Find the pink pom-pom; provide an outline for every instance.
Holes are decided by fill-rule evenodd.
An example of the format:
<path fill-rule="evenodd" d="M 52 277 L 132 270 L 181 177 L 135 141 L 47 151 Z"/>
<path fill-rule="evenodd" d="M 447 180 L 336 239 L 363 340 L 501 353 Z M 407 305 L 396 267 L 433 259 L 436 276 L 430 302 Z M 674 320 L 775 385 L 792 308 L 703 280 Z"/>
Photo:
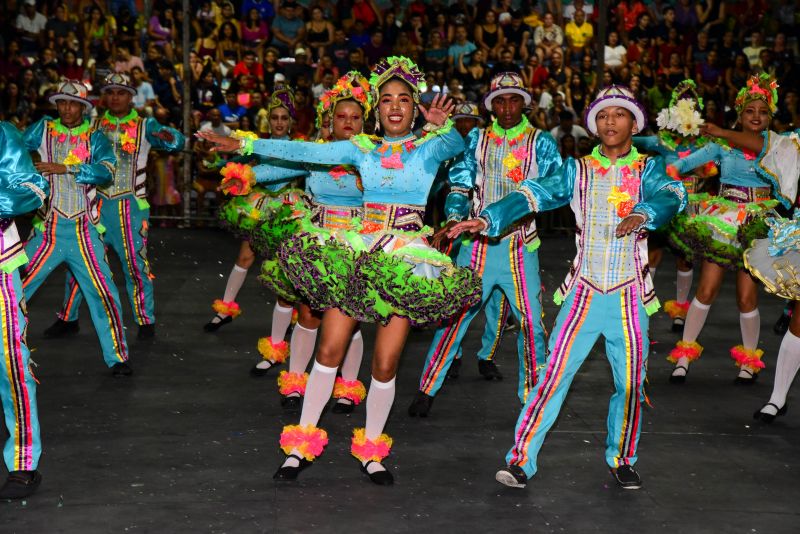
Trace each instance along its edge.
<path fill-rule="evenodd" d="M 327 432 L 312 425 L 308 425 L 304 427 L 299 425 L 289 425 L 284 428 L 280 438 L 280 445 L 286 454 L 290 454 L 292 450 L 296 450 L 300 452 L 306 460 L 311 461 L 322 453 L 328 442 Z"/>
<path fill-rule="evenodd" d="M 362 462 L 373 461 L 380 462 L 387 457 L 391 449 L 392 443 L 392 438 L 385 434 L 381 434 L 377 439 L 373 440 L 367 439 L 364 428 L 358 428 L 353 430 L 353 436 L 351 444 L 351 454 Z"/>
<path fill-rule="evenodd" d="M 348 381 L 340 377 L 336 377 L 333 393 L 333 397 L 337 399 L 348 399 L 355 405 L 360 404 L 366 396 L 366 390 L 364 384 L 358 380 Z"/>

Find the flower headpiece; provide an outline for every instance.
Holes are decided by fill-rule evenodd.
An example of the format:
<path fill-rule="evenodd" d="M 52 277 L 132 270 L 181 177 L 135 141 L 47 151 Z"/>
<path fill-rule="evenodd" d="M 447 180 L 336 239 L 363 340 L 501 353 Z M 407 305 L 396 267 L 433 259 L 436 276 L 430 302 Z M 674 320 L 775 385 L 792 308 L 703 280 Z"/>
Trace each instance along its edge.
<path fill-rule="evenodd" d="M 685 79 L 677 84 L 673 90 L 670 102 L 668 107 L 673 107 L 681 100 L 686 99 L 690 99 L 697 102 L 697 109 L 702 110 L 704 109 L 703 99 L 698 95 L 696 83 L 691 79 Z"/>
<path fill-rule="evenodd" d="M 276 84 L 273 91 L 267 106 L 268 116 L 275 109 L 279 107 L 283 107 L 287 109 L 291 118 L 294 120 L 296 118 L 296 114 L 293 91 L 288 87 L 281 84 Z"/>
<path fill-rule="evenodd" d="M 740 116 L 746 105 L 755 100 L 761 100 L 766 103 L 770 111 L 770 115 L 774 115 L 777 109 L 777 104 L 778 96 L 777 91 L 778 85 L 775 79 L 767 73 L 761 73 L 758 75 L 754 75 L 749 78 L 745 87 L 741 89 L 737 95 L 735 102 L 735 109 Z"/>
<path fill-rule="evenodd" d="M 317 106 L 316 127 L 320 128 L 325 114 L 332 114 L 338 102 L 351 99 L 358 103 L 361 107 L 365 116 L 369 113 L 372 108 L 372 100 L 369 83 L 366 78 L 356 71 L 351 71 L 340 78 L 332 88 L 323 94 Z"/>
<path fill-rule="evenodd" d="M 403 56 L 391 56 L 387 58 L 383 58 L 377 63 L 372 71 L 369 82 L 373 92 L 373 100 L 377 103 L 379 89 L 385 83 L 393 78 L 397 78 L 407 83 L 412 89 L 414 102 L 419 103 L 419 97 L 420 93 L 425 91 L 427 86 L 424 80 L 424 75 L 412 60 Z"/>

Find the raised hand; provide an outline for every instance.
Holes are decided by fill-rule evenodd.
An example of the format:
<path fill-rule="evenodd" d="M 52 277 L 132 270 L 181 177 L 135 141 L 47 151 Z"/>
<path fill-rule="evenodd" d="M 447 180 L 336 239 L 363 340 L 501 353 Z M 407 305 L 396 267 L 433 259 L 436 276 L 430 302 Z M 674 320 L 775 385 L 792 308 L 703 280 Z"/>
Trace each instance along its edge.
<path fill-rule="evenodd" d="M 447 237 L 454 239 L 462 233 L 467 232 L 473 234 L 478 233 L 486 229 L 486 224 L 484 220 L 478 218 L 456 223 L 447 233 Z"/>
<path fill-rule="evenodd" d="M 722 137 L 724 133 L 724 130 L 718 126 L 709 122 L 707 122 L 700 126 L 700 131 L 701 135 L 711 137 Z"/>
<path fill-rule="evenodd" d="M 616 237 L 619 238 L 623 237 L 635 231 L 645 223 L 646 219 L 644 215 L 637 213 L 632 213 L 623 219 L 616 228 Z"/>
<path fill-rule="evenodd" d="M 431 103 L 427 108 L 421 104 L 418 106 L 422 114 L 426 121 L 437 126 L 442 126 L 455 108 L 454 102 L 442 93 L 438 93 L 434 98 Z"/>
<path fill-rule="evenodd" d="M 210 148 L 210 152 L 236 152 L 240 147 L 240 140 L 220 135 L 209 131 L 197 131 L 194 136 L 207 141 L 214 145 Z"/>

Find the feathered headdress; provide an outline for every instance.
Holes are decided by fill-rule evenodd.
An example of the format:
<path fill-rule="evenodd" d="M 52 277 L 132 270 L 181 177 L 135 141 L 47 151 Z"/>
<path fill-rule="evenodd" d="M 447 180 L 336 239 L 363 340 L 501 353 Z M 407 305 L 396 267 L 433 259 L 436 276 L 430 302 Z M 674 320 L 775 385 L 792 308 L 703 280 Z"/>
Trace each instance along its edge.
<path fill-rule="evenodd" d="M 754 75 L 749 78 L 745 87 L 741 89 L 737 95 L 735 102 L 735 109 L 740 115 L 748 103 L 757 100 L 765 101 L 772 116 L 776 112 L 778 96 L 777 91 L 778 85 L 775 79 L 767 73 L 761 73 L 758 75 Z"/>
<path fill-rule="evenodd" d="M 374 102 L 378 102 L 378 93 L 381 86 L 388 81 L 394 78 L 400 79 L 408 84 L 412 89 L 414 102 L 419 103 L 419 95 L 426 90 L 426 84 L 424 80 L 424 74 L 420 71 L 418 67 L 411 59 L 401 56 L 389 56 L 391 57 L 381 59 L 375 66 L 368 81 L 372 89 Z"/>
<path fill-rule="evenodd" d="M 287 109 L 291 118 L 296 120 L 296 112 L 293 91 L 288 87 L 281 84 L 275 84 L 274 88 L 267 106 L 267 111 L 269 115 L 275 109 L 279 107 L 283 107 Z"/>
<path fill-rule="evenodd" d="M 351 99 L 357 102 L 362 108 L 365 117 L 372 108 L 372 97 L 369 83 L 366 78 L 356 71 L 351 71 L 340 78 L 332 88 L 323 94 L 317 106 L 316 124 L 317 128 L 321 127 L 324 118 L 326 114 L 332 114 L 338 102 Z"/>

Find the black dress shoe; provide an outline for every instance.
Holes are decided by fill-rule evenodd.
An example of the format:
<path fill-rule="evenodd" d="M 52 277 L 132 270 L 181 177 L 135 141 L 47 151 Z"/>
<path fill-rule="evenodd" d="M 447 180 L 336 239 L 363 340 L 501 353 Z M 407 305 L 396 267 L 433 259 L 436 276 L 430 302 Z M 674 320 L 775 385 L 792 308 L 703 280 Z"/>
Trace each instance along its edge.
<path fill-rule="evenodd" d="M 676 366 L 673 370 L 669 378 L 669 382 L 673 384 L 681 384 L 685 383 L 688 373 L 688 367 L 682 366 Z M 675 375 L 675 371 L 679 369 L 684 369 L 684 375 Z"/>
<path fill-rule="evenodd" d="M 409 407 L 408 412 L 411 417 L 419 416 L 420 417 L 427 417 L 433 403 L 434 397 L 428 395 L 423 392 L 419 391 Z"/>
<path fill-rule="evenodd" d="M 633 466 L 627 465 L 622 465 L 615 469 L 610 469 L 613 476 L 619 485 L 624 489 L 633 490 L 642 488 L 641 478 Z"/>
<path fill-rule="evenodd" d="M 337 401 L 333 406 L 332 411 L 333 413 L 342 414 L 349 414 L 353 412 L 355 407 L 354 403 L 350 402 L 341 402 Z"/>
<path fill-rule="evenodd" d="M 80 328 L 78 320 L 72 321 L 65 321 L 59 318 L 51 326 L 44 330 L 43 335 L 44 339 L 50 339 L 68 337 L 74 336 L 79 333 Z"/>
<path fill-rule="evenodd" d="M 281 400 L 281 406 L 288 410 L 297 410 L 302 406 L 303 398 L 302 396 L 283 396 Z"/>
<path fill-rule="evenodd" d="M 213 319 L 204 325 L 203 328 L 204 331 L 210 333 L 216 332 L 218 330 L 223 326 L 232 322 L 232 316 L 221 317 L 223 316 L 218 315 L 214 317 L 220 319 L 217 323 Z"/>
<path fill-rule="evenodd" d="M 734 381 L 734 384 L 739 385 L 753 385 L 756 381 L 758 377 L 758 373 L 753 373 L 748 370 L 744 370 L 751 376 L 745 377 L 737 376 Z"/>
<path fill-rule="evenodd" d="M 462 363 L 460 358 L 453 360 L 450 367 L 447 372 L 445 378 L 453 380 L 459 378 L 460 368 Z"/>
<path fill-rule="evenodd" d="M 250 370 L 251 376 L 256 377 L 261 377 L 266 376 L 275 364 L 270 365 L 270 367 L 264 368 L 260 368 L 256 363 Z"/>
<path fill-rule="evenodd" d="M 143 324 L 138 327 L 137 338 L 139 340 L 144 340 L 151 339 L 155 337 L 155 324 Z"/>
<path fill-rule="evenodd" d="M 114 364 L 111 368 L 111 372 L 113 377 L 129 376 L 133 374 L 132 368 L 125 362 L 119 362 Z"/>
<path fill-rule="evenodd" d="M 786 313 L 782 313 L 778 320 L 776 322 L 773 328 L 774 333 L 781 336 L 785 335 L 788 330 L 791 320 L 791 316 Z"/>
<path fill-rule="evenodd" d="M 296 455 L 289 455 L 288 458 L 296 458 L 300 465 L 296 467 L 292 466 L 281 466 L 272 477 L 276 480 L 287 481 L 296 480 L 300 472 L 310 466 L 312 462 Z"/>
<path fill-rule="evenodd" d="M 0 490 L 0 499 L 19 499 L 27 497 L 35 493 L 41 483 L 42 477 L 38 471 L 11 471 L 6 481 Z"/>
<path fill-rule="evenodd" d="M 684 329 L 685 323 L 685 319 L 681 317 L 677 317 L 672 321 L 671 331 L 675 333 L 682 333 Z"/>
<path fill-rule="evenodd" d="M 393 485 L 393 477 L 391 473 L 387 470 L 382 470 L 371 473 L 367 470 L 368 466 L 373 463 L 381 463 L 370 460 L 365 464 L 360 464 L 360 467 L 363 473 L 367 474 L 371 482 L 377 485 L 386 486 Z"/>
<path fill-rule="evenodd" d="M 779 408 L 773 403 L 767 403 L 754 413 L 753 418 L 757 420 L 760 420 L 765 423 L 770 424 L 773 422 L 776 417 L 785 415 L 787 412 L 787 407 L 786 403 L 783 407 Z M 773 406 L 778 411 L 775 415 L 767 413 L 761 411 L 767 406 Z"/>
<path fill-rule="evenodd" d="M 503 376 L 500 372 L 493 360 L 479 360 L 478 363 L 479 372 L 485 379 L 489 381 L 494 379 L 499 380 L 503 380 Z"/>
<path fill-rule="evenodd" d="M 522 468 L 516 465 L 511 465 L 501 469 L 497 472 L 495 477 L 497 481 L 506 486 L 516 488 L 523 488 L 526 486 L 528 478 Z"/>

